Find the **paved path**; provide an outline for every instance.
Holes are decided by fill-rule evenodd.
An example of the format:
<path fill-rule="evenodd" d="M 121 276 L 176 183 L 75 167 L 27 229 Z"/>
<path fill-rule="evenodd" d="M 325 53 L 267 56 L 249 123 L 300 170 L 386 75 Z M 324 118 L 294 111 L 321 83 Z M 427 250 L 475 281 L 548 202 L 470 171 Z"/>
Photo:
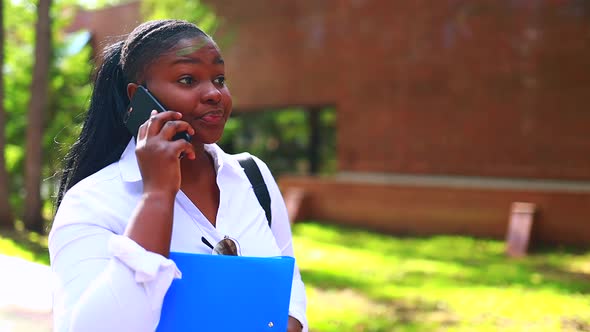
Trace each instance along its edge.
<path fill-rule="evenodd" d="M 51 331 L 51 274 L 48 266 L 30 262 L 23 259 L 0 255 L 0 332 L 46 332 Z"/>

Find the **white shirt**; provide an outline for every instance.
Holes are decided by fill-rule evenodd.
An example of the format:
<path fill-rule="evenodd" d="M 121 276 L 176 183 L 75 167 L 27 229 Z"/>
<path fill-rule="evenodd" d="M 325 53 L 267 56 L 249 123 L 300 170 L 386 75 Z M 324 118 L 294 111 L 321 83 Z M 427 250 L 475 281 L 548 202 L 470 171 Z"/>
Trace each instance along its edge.
<path fill-rule="evenodd" d="M 174 262 L 158 254 L 146 251 L 135 242 L 123 235 L 132 213 L 140 199 L 143 186 L 135 152 L 135 144 L 133 138 L 118 161 L 79 182 L 66 193 L 57 212 L 49 237 L 49 248 L 51 263 L 57 282 L 54 292 L 54 328 L 55 332 L 70 331 L 154 331 L 159 321 L 163 298 L 173 279 L 182 277 Z M 201 241 L 202 235 L 213 245 L 227 235 L 239 241 L 242 256 L 294 256 L 290 226 L 285 205 L 278 187 L 267 166 L 255 157 L 271 196 L 272 230 L 268 226 L 266 217 L 242 168 L 234 157 L 225 153 L 215 144 L 205 145 L 205 149 L 213 158 L 217 175 L 216 180 L 221 194 L 215 228 L 183 192 L 179 191 L 175 200 L 171 251 L 210 254 L 212 250 Z M 305 289 L 297 266 L 295 265 L 289 314 L 300 321 L 307 332 Z"/>

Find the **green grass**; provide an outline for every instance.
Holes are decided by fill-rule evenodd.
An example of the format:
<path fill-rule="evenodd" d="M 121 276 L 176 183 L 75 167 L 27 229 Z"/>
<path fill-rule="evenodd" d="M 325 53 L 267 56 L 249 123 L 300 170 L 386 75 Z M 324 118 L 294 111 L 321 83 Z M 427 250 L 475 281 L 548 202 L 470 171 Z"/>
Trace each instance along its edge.
<path fill-rule="evenodd" d="M 522 259 L 510 259 L 504 256 L 504 242 L 457 236 L 438 236 L 426 238 L 401 238 L 376 234 L 368 232 L 312 223 L 298 223 L 293 228 L 296 254 L 308 292 L 308 316 L 313 332 L 326 331 L 590 331 L 590 252 L 576 252 L 561 250 L 534 254 Z"/>
<path fill-rule="evenodd" d="M 16 230 L 0 230 L 0 255 L 5 255 L 22 258 L 31 261 L 48 265 L 49 263 L 49 254 L 47 248 L 47 237 L 37 233 L 24 231 L 22 224 L 17 224 Z"/>
<path fill-rule="evenodd" d="M 535 253 L 521 259 L 510 259 L 504 256 L 504 242 L 458 236 L 437 236 L 425 238 L 401 238 L 334 226 L 306 222 L 297 224 L 292 228 L 297 259 L 308 291 L 308 316 L 312 332 L 345 331 L 504 331 L 590 331 L 590 251 L 555 249 Z M 0 232 L 0 254 L 12 255 L 47 264 L 46 237 L 21 231 Z"/>

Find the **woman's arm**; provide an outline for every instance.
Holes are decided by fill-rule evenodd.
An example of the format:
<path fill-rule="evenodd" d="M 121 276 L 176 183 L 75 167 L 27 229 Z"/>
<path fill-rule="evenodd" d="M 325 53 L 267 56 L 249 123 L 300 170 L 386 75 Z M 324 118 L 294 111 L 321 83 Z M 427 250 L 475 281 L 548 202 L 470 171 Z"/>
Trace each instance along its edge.
<path fill-rule="evenodd" d="M 176 194 L 180 190 L 181 178 L 180 157 L 182 153 L 186 154 L 186 158 L 195 159 L 195 152 L 192 144 L 182 139 L 174 141 L 171 139 L 179 132 L 187 131 L 190 135 L 194 135 L 195 131 L 187 122 L 179 121 L 182 117 L 181 113 L 170 111 L 159 113 L 152 111 L 151 116 L 139 129 L 137 141 L 136 156 L 142 176 L 143 186 L 143 195 L 125 231 L 125 235 L 135 241 L 145 249 L 168 257 L 172 232 L 173 210 Z"/>
<path fill-rule="evenodd" d="M 80 223 L 72 223 L 52 230 L 49 244 L 52 269 L 55 275 L 56 286 L 54 292 L 54 328 L 55 332 L 70 331 L 153 331 L 158 324 L 162 302 L 165 294 L 173 279 L 181 275 L 173 262 L 160 255 L 148 252 L 126 237 L 114 235 L 110 230 L 95 225 Z"/>
<path fill-rule="evenodd" d="M 80 183 L 66 194 L 59 208 L 50 237 L 50 250 L 53 269 L 57 276 L 55 325 L 57 331 L 153 331 L 158 323 L 163 298 L 173 279 L 180 274 L 173 262 L 165 258 L 169 255 L 175 197 L 181 182 L 179 157 L 183 152 L 189 160 L 195 158 L 194 147 L 184 140 L 170 141 L 177 132 L 186 131 L 194 135 L 194 130 L 187 122 L 180 121 L 181 113 L 169 111 L 157 114 L 153 112 L 151 118 L 140 127 L 136 151 L 137 161 L 142 175 L 143 193 L 140 199 L 131 203 L 125 193 L 112 197 L 116 190 L 102 183 L 102 187 L 96 183 Z M 117 236 L 109 226 L 127 218 L 123 236 Z M 128 218 L 130 209 L 135 211 Z"/>

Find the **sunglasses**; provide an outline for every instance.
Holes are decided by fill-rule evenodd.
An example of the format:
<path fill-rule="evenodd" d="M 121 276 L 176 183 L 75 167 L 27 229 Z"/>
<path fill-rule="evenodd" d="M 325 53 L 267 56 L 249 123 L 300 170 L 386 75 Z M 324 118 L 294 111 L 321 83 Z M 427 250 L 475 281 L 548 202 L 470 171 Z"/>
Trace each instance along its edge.
<path fill-rule="evenodd" d="M 223 236 L 225 237 L 214 246 L 204 237 L 201 238 L 202 242 L 210 248 L 212 249 L 212 254 L 215 255 L 241 256 L 240 246 L 236 240 L 228 236 Z"/>

